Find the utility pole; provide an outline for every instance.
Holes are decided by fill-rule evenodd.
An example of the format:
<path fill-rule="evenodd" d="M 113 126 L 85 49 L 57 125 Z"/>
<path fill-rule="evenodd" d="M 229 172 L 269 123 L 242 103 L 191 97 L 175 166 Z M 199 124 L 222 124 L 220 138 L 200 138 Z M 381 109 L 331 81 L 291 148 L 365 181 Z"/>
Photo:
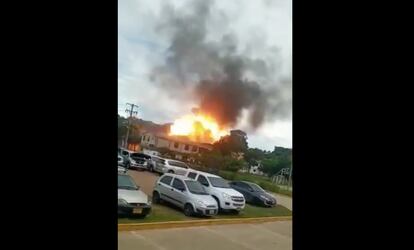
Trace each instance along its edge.
<path fill-rule="evenodd" d="M 128 120 L 127 131 L 125 139 L 125 148 L 128 148 L 128 140 L 130 128 L 131 122 L 131 118 L 132 120 L 133 115 L 138 113 L 138 111 L 135 111 L 134 108 L 138 108 L 138 105 L 133 104 L 129 103 L 126 103 L 126 105 L 130 107 L 125 110 L 126 113 L 129 113 L 129 117 L 127 118 Z"/>
<path fill-rule="evenodd" d="M 292 185 L 292 164 L 290 168 L 289 178 L 288 191 L 291 187 Z"/>

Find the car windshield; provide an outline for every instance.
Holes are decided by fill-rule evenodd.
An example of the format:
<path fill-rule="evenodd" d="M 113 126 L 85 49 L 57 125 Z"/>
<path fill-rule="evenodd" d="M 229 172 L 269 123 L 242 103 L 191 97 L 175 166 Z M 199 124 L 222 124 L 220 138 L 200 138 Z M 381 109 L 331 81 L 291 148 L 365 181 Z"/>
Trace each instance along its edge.
<path fill-rule="evenodd" d="M 144 154 L 138 153 L 132 153 L 131 156 L 133 158 L 142 158 L 146 159 L 150 158 L 150 157 Z"/>
<path fill-rule="evenodd" d="M 194 181 L 186 180 L 185 182 L 187 186 L 189 191 L 194 194 L 204 195 L 208 195 L 208 194 L 205 190 L 203 186 L 198 181 Z"/>
<path fill-rule="evenodd" d="M 210 181 L 212 185 L 212 186 L 222 188 L 231 188 L 228 183 L 227 181 L 222 178 L 218 177 L 208 177 L 208 178 Z"/>
<path fill-rule="evenodd" d="M 118 175 L 118 189 L 136 190 L 140 189 L 139 188 L 134 182 L 132 178 L 130 176 L 126 175 Z"/>
<path fill-rule="evenodd" d="M 254 191 L 259 192 L 265 192 L 261 187 L 256 184 L 252 183 L 249 185 L 252 187 Z"/>

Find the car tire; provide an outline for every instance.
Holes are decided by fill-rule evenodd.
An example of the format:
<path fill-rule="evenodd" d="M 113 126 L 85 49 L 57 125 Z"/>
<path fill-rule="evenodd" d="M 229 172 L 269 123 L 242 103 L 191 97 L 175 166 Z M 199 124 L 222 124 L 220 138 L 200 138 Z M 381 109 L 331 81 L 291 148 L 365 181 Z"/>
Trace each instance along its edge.
<path fill-rule="evenodd" d="M 238 215 L 240 212 L 240 210 L 233 210 L 233 212 L 232 210 L 233 214 Z"/>
<path fill-rule="evenodd" d="M 155 191 L 154 190 L 152 200 L 154 204 L 159 204 L 161 203 L 161 199 L 159 193 Z"/>
<path fill-rule="evenodd" d="M 194 215 L 194 211 L 192 205 L 187 203 L 184 207 L 184 214 L 189 217 Z"/>
<path fill-rule="evenodd" d="M 221 205 L 220 207 L 220 202 L 217 197 L 213 196 L 213 197 L 216 201 L 218 206 L 218 212 L 222 210 Z"/>

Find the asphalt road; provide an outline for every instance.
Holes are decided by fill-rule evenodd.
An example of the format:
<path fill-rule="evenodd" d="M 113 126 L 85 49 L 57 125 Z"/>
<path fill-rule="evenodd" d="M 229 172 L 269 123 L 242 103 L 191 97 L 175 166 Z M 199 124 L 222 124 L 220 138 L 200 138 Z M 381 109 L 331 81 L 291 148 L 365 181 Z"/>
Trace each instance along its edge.
<path fill-rule="evenodd" d="M 154 187 L 156 181 L 159 177 L 160 176 L 156 173 L 152 173 L 148 171 L 143 171 L 129 170 L 128 173 L 131 177 L 132 176 L 135 181 L 141 188 L 143 192 L 150 196 L 152 196 L 153 187 Z M 287 196 L 276 194 L 274 194 L 277 200 L 278 204 L 282 205 L 290 210 L 292 210 L 292 198 Z"/>
<path fill-rule="evenodd" d="M 292 221 L 280 221 L 278 222 L 270 222 L 258 224 L 246 224 L 220 225 L 196 227 L 164 229 L 143 230 L 126 232 L 118 232 L 118 250 L 133 250 L 137 249 L 156 250 L 213 250 L 263 250 L 267 249 L 278 250 L 292 250 Z"/>
<path fill-rule="evenodd" d="M 155 173 L 152 173 L 148 171 L 144 171 L 128 170 L 128 174 L 132 177 L 138 186 L 140 186 L 141 190 L 145 193 L 150 196 L 152 196 L 152 192 L 156 181 L 159 177 L 159 174 Z"/>

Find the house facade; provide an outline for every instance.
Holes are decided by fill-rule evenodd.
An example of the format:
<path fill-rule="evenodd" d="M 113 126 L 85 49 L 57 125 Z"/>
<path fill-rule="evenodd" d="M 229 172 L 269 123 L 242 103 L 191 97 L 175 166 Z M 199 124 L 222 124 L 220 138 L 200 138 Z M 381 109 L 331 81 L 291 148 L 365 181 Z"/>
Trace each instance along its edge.
<path fill-rule="evenodd" d="M 179 138 L 162 134 L 148 133 L 143 133 L 141 140 L 141 145 L 143 148 L 158 149 L 162 148 L 167 149 L 176 153 L 175 158 L 179 159 L 183 156 L 179 154 L 196 154 L 208 150 L 208 151 L 212 150 L 212 145 L 203 143 L 198 143 L 194 142 L 181 138 Z"/>

